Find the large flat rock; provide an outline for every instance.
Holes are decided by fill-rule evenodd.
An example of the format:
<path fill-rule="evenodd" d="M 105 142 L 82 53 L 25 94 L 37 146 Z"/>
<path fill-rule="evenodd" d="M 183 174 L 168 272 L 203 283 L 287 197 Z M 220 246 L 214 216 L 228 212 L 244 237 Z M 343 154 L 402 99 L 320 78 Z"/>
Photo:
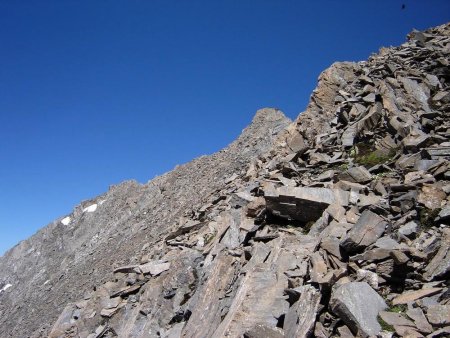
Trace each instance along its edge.
<path fill-rule="evenodd" d="M 341 241 L 341 246 L 346 252 L 351 253 L 359 251 L 376 242 L 380 238 L 384 231 L 388 223 L 381 217 L 374 213 L 369 210 L 365 210 L 362 214 L 358 221 L 355 225 L 349 232 L 345 238 Z"/>
<path fill-rule="evenodd" d="M 333 293 L 330 302 L 330 307 L 332 311 L 342 319 L 347 326 L 351 329 L 354 334 L 358 334 L 366 337 L 376 335 L 381 331 L 381 327 L 377 320 L 378 313 L 388 307 L 382 297 L 365 282 L 351 282 L 339 286 Z"/>
<path fill-rule="evenodd" d="M 301 187 L 285 187 L 265 190 L 265 196 L 267 209 L 275 215 L 284 218 L 304 222 L 315 221 L 321 216 L 323 212 L 329 205 L 334 204 L 341 206 L 347 206 L 349 202 L 349 192 L 338 189 Z"/>

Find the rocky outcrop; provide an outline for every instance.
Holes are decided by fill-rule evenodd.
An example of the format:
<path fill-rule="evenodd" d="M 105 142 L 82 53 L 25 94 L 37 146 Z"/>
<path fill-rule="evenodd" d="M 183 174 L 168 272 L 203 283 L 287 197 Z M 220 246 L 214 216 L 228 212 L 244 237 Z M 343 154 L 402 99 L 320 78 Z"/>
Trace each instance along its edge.
<path fill-rule="evenodd" d="M 97 337 L 262 337 L 444 336 L 450 333 L 449 306 L 449 170 L 450 142 L 449 87 L 450 25 L 445 25 L 422 32 L 411 32 L 408 42 L 399 47 L 383 49 L 364 63 L 336 63 L 321 75 L 307 110 L 291 124 L 276 110 L 260 110 L 251 127 L 227 149 L 214 155 L 196 160 L 146 184 L 127 183 L 113 188 L 105 195 L 81 205 L 70 215 L 50 225 L 34 237 L 7 253 L 0 261 L 0 282 L 12 286 L 0 293 L 0 331 L 4 336 Z"/>

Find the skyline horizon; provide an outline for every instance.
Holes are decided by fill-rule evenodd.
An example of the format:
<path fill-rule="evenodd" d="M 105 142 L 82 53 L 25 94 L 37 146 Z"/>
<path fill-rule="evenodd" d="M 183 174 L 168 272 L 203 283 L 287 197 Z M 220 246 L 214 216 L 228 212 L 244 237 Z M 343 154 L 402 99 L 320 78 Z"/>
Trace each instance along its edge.
<path fill-rule="evenodd" d="M 448 23 L 445 7 L 450 10 L 450 3 L 438 0 L 425 4 L 415 1 L 368 3 L 353 1 L 343 4 L 328 2 L 301 4 L 287 1 L 284 5 L 265 0 L 256 6 L 246 3 L 239 6 L 195 1 L 191 4 L 134 3 L 125 5 L 120 1 L 112 1 L 109 7 L 84 2 L 60 4 L 47 0 L 41 5 L 0 3 L 0 41 L 4 42 L 5 52 L 0 58 L 4 68 L 0 73 L 0 142 L 6 146 L 0 148 L 0 185 L 2 189 L 0 196 L 0 256 L 55 220 L 65 216 L 77 205 L 107 191 L 109 187 L 131 179 L 143 184 L 201 156 L 218 152 L 236 139 L 244 128 L 248 126 L 257 110 L 267 107 L 278 108 L 292 120 L 305 111 L 319 74 L 335 62 L 362 62 L 383 47 L 402 44 L 413 29 L 421 30 Z M 381 22 L 379 26 L 370 23 Z"/>

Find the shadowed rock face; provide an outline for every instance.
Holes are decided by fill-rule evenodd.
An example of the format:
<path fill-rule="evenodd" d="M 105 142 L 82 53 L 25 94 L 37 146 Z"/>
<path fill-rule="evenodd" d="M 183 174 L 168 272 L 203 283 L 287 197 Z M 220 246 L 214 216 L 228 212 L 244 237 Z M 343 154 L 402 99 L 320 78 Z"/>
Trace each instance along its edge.
<path fill-rule="evenodd" d="M 56 221 L 6 253 L 0 260 L 0 336 L 32 337 L 288 337 L 377 335 L 384 324 L 399 335 L 427 335 L 435 331 L 442 335 L 450 333 L 448 310 L 450 263 L 449 199 L 450 187 L 450 116 L 449 61 L 450 25 L 445 25 L 423 32 L 412 32 L 407 43 L 395 48 L 385 48 L 365 62 L 334 64 L 321 75 L 307 110 L 291 123 L 276 109 L 259 110 L 251 125 L 227 148 L 213 155 L 201 157 L 143 185 L 129 181 L 113 187 L 104 195 L 82 203 L 69 215 Z M 392 315 L 383 298 L 398 306 L 408 303 L 408 311 Z"/>

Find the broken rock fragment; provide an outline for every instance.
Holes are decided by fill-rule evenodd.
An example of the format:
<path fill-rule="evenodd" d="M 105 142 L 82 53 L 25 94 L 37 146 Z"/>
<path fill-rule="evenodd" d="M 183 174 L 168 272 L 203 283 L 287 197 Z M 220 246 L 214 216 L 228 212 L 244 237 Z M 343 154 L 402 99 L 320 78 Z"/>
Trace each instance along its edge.
<path fill-rule="evenodd" d="M 433 295 L 440 292 L 443 289 L 439 288 L 427 288 L 429 289 L 424 289 L 413 291 L 407 291 L 405 292 L 393 299 L 392 304 L 395 305 L 402 304 L 406 304 L 414 301 L 421 298 Z"/>
<path fill-rule="evenodd" d="M 444 305 L 436 304 L 438 305 L 433 305 L 427 308 L 427 316 L 428 320 L 432 325 L 439 326 L 443 326 L 450 325 L 450 305 Z"/>
<path fill-rule="evenodd" d="M 428 280 L 432 280 L 438 278 L 444 278 L 450 274 L 450 230 L 445 229 L 444 232 L 444 239 L 441 243 L 439 250 L 427 266 L 425 270 L 424 277 Z"/>
<path fill-rule="evenodd" d="M 285 318 L 284 326 L 285 336 L 288 337 L 309 337 L 314 330 L 314 326 L 316 318 L 319 303 L 321 296 L 320 292 L 312 286 L 307 285 L 299 288 L 297 290 L 300 296 L 298 300 L 291 306 Z"/>
<path fill-rule="evenodd" d="M 348 169 L 346 174 L 350 177 L 350 181 L 352 181 L 358 183 L 363 183 L 367 182 L 371 180 L 372 176 L 368 170 L 366 168 L 362 166 L 357 166 L 359 167 L 353 167 L 349 169 Z"/>
<path fill-rule="evenodd" d="M 351 253 L 356 252 L 376 242 L 378 238 L 382 235 L 388 223 L 381 217 L 369 210 L 365 210 L 362 214 L 358 221 L 341 242 L 341 246 L 346 252 Z"/>
<path fill-rule="evenodd" d="M 154 261 L 144 264 L 139 266 L 139 267 L 143 274 L 149 274 L 152 276 L 156 276 L 160 274 L 165 271 L 169 270 L 170 266 L 170 262 Z"/>
<path fill-rule="evenodd" d="M 358 334 L 365 337 L 376 335 L 381 331 L 381 327 L 377 320 L 378 313 L 388 307 L 383 299 L 365 282 L 351 282 L 339 286 L 333 293 L 330 302 L 330 306 L 332 311 L 341 318 L 354 334 Z"/>
<path fill-rule="evenodd" d="M 315 221 L 320 218 L 323 212 L 329 205 L 334 204 L 343 206 L 347 206 L 349 202 L 349 192 L 338 189 L 299 187 L 280 187 L 280 188 L 268 190 L 265 195 L 267 209 L 275 215 L 280 217 L 304 222 Z"/>

